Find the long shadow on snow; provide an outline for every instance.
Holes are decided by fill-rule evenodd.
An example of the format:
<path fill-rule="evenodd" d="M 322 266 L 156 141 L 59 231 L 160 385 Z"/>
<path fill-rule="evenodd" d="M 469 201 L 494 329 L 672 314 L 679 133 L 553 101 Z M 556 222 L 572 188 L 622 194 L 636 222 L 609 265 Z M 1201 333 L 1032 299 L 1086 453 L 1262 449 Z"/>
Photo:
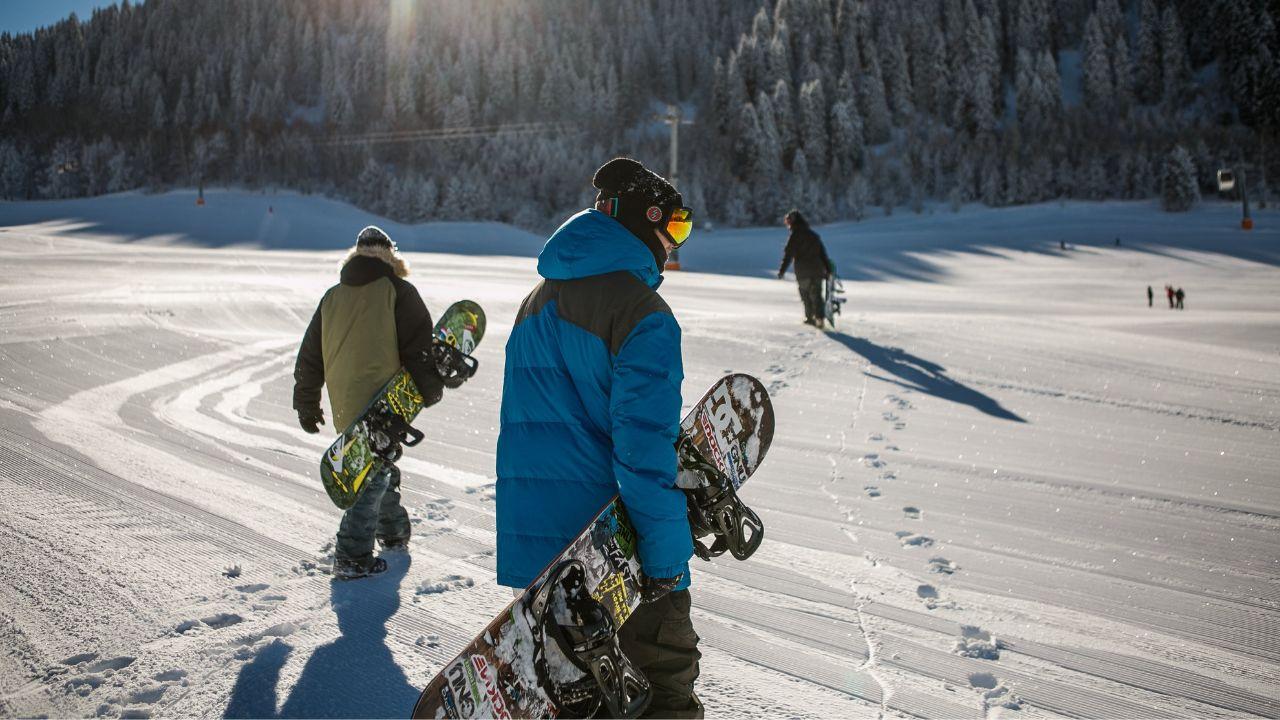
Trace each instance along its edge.
<path fill-rule="evenodd" d="M 864 358 L 874 366 L 896 377 L 897 379 L 872 375 L 878 379 L 900 386 L 953 402 L 966 405 L 994 417 L 1021 423 L 1026 422 L 1023 418 L 1001 406 L 997 400 L 946 376 L 946 369 L 937 364 L 913 355 L 899 348 L 880 346 L 864 338 L 855 337 L 834 331 L 828 336 Z"/>
<path fill-rule="evenodd" d="M 241 669 L 225 713 L 226 718 L 261 717 L 297 718 L 302 717 L 346 718 L 365 717 L 406 717 L 419 696 L 419 690 L 410 684 L 386 644 L 386 623 L 400 608 L 399 589 L 412 561 L 408 554 L 387 555 L 389 570 L 380 577 L 347 582 L 331 581 L 331 604 L 342 637 L 313 651 L 278 714 L 275 710 L 279 673 L 293 648 L 279 641 L 267 646 L 256 658 Z"/>

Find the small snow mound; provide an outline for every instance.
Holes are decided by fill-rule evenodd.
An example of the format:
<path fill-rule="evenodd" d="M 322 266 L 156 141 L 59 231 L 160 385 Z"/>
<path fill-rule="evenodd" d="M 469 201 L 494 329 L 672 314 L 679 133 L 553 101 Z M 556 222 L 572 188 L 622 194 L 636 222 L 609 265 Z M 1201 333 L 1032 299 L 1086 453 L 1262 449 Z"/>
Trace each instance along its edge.
<path fill-rule="evenodd" d="M 917 508 L 913 506 L 904 506 L 903 511 L 904 515 L 909 519 L 920 519 L 921 511 Z"/>
<path fill-rule="evenodd" d="M 242 568 L 238 563 L 224 568 L 222 575 L 231 579 L 238 578 L 242 573 Z"/>
<path fill-rule="evenodd" d="M 472 578 L 458 575 L 449 575 L 437 580 L 430 580 L 422 581 L 417 588 L 417 594 L 421 595 L 426 594 L 438 594 L 455 590 L 473 587 L 475 582 Z"/>
<path fill-rule="evenodd" d="M 180 668 L 175 668 L 157 674 L 153 676 L 154 680 L 165 682 L 176 682 L 186 677 L 189 673 L 185 670 Z"/>
<path fill-rule="evenodd" d="M 129 703 L 150 705 L 160 700 L 168 688 L 168 685 L 153 685 L 153 686 L 136 691 L 130 694 L 127 699 Z"/>
<path fill-rule="evenodd" d="M 98 653 L 89 652 L 71 656 L 61 661 L 61 664 L 71 666 L 91 661 L 98 657 Z"/>
<path fill-rule="evenodd" d="M 864 490 L 869 497 L 874 498 L 880 497 L 881 493 L 877 487 L 873 486 L 865 486 Z"/>
<path fill-rule="evenodd" d="M 1000 644 L 998 640 L 992 637 L 990 633 L 975 626 L 962 625 L 961 629 L 962 635 L 955 643 L 952 652 L 965 657 L 992 660 L 998 660 L 1000 656 Z"/>
<path fill-rule="evenodd" d="M 939 597 L 937 589 L 933 586 L 928 584 L 922 584 L 917 587 L 917 596 L 923 599 L 935 599 Z"/>
<path fill-rule="evenodd" d="M 236 586 L 234 589 L 242 593 L 250 594 L 259 592 L 270 587 L 267 583 L 257 583 L 255 584 L 251 584 Z"/>
<path fill-rule="evenodd" d="M 292 634 L 296 632 L 300 629 L 298 625 L 292 622 L 283 622 L 268 628 L 262 632 L 262 636 L 267 637 L 284 637 Z"/>
<path fill-rule="evenodd" d="M 438 647 L 440 643 L 440 639 L 438 635 L 429 635 L 419 636 L 415 642 L 416 645 L 420 647 Z"/>

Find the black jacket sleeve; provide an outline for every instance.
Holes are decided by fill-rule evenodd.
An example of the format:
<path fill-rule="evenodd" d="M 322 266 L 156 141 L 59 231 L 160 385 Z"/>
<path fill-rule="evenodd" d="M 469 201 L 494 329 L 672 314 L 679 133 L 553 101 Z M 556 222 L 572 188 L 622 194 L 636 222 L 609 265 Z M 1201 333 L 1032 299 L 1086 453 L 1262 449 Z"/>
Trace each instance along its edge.
<path fill-rule="evenodd" d="M 779 270 L 779 275 L 784 274 L 794 258 L 795 251 L 796 235 L 793 231 L 788 237 L 788 241 L 785 247 L 784 254 Z"/>
<path fill-rule="evenodd" d="M 295 383 L 293 395 L 293 408 L 301 414 L 305 412 L 317 414 L 320 412 L 320 398 L 325 379 L 321 336 L 321 310 L 318 306 L 305 332 L 295 365 L 294 374 Z"/>
<path fill-rule="evenodd" d="M 424 399 L 424 408 L 433 405 L 442 398 L 444 386 L 431 358 L 431 350 L 434 334 L 434 325 L 430 314 L 416 288 L 409 282 L 400 280 L 397 284 L 395 319 L 401 363 L 410 374 Z"/>

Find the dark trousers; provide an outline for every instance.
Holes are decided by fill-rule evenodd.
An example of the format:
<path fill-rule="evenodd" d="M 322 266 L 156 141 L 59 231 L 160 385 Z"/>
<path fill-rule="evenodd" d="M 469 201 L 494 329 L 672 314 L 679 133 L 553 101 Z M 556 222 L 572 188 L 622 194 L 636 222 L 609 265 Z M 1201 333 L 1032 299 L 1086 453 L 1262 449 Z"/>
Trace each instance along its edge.
<path fill-rule="evenodd" d="M 823 302 L 824 278 L 798 278 L 797 283 L 800 296 L 804 306 L 806 320 L 814 320 L 824 317 Z"/>
<path fill-rule="evenodd" d="M 355 504 L 344 513 L 337 535 L 335 546 L 335 562 L 351 562 L 362 569 L 372 564 L 375 536 L 383 541 L 406 540 L 410 537 L 410 523 L 407 511 L 401 504 L 400 485 L 400 472 L 393 464 L 387 464 L 382 471 L 369 480 Z"/>
<path fill-rule="evenodd" d="M 670 593 L 652 603 L 640 605 L 618 632 L 621 649 L 632 663 L 646 676 L 653 688 L 652 702 L 642 717 L 673 718 L 703 718 L 703 708 L 694 691 L 694 684 L 698 677 L 700 653 L 697 648 L 699 640 L 690 618 L 690 592 L 685 590 Z"/>

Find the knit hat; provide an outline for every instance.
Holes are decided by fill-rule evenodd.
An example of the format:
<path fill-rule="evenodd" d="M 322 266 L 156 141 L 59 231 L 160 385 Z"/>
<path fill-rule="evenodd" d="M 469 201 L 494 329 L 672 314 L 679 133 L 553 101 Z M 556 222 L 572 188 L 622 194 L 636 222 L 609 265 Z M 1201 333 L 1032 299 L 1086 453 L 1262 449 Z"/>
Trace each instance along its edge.
<path fill-rule="evenodd" d="M 398 252 L 396 245 L 384 231 L 376 226 L 371 225 L 364 228 L 358 233 L 356 244 L 348 253 L 341 263 L 343 267 L 355 257 L 377 258 L 391 267 L 397 277 L 403 278 L 409 276 L 409 265 Z"/>
<path fill-rule="evenodd" d="M 666 250 L 655 236 L 653 230 L 659 228 L 671 209 L 683 206 L 682 196 L 667 180 L 646 168 L 634 159 L 620 157 L 609 161 L 597 170 L 591 182 L 599 191 L 596 198 L 597 209 L 609 214 L 649 247 L 660 269 L 664 267 L 667 256 Z"/>
<path fill-rule="evenodd" d="M 357 240 L 357 247 L 362 246 L 379 246 L 394 249 L 396 245 L 383 230 L 376 226 L 369 225 L 362 229 L 358 235 Z"/>

